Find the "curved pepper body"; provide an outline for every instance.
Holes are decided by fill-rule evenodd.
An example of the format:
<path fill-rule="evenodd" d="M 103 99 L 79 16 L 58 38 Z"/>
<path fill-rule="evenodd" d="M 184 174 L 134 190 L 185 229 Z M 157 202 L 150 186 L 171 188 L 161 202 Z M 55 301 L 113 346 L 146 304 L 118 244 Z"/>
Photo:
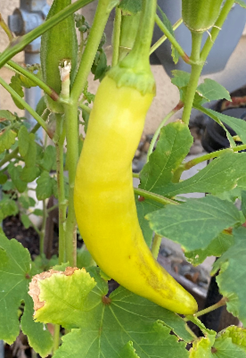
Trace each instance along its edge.
<path fill-rule="evenodd" d="M 132 182 L 132 161 L 144 127 L 145 117 L 153 98 L 154 93 L 141 94 L 138 90 L 124 86 L 118 88 L 114 80 L 106 76 L 100 85 L 95 98 L 93 109 L 91 113 L 87 132 L 77 169 L 74 201 L 77 220 L 81 235 L 88 249 L 99 266 L 104 272 L 126 288 L 170 310 L 183 314 L 193 314 L 197 309 L 197 304 L 193 297 L 166 272 L 155 260 L 144 240 L 138 220 L 134 197 L 134 192 Z"/>

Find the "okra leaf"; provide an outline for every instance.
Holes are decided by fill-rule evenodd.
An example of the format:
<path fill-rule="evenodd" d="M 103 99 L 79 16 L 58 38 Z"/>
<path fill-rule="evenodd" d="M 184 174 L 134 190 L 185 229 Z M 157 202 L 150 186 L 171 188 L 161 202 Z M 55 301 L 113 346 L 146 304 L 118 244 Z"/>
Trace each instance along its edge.
<path fill-rule="evenodd" d="M 186 329 L 184 321 L 177 315 L 143 298 L 132 293 L 121 286 L 107 297 L 108 286 L 106 282 L 100 277 L 96 268 L 90 271 L 96 281 L 83 269 L 70 270 L 64 273 L 58 272 L 45 279 L 36 281 L 40 290 L 39 301 L 43 302 L 43 306 L 35 311 L 35 319 L 46 322 L 57 323 L 72 329 L 70 333 L 62 338 L 63 344 L 55 353 L 54 358 L 68 357 L 72 345 L 73 347 L 73 358 L 96 357 L 109 357 L 114 358 L 125 357 L 124 352 L 130 351 L 132 355 L 135 349 L 136 356 L 147 357 L 153 357 L 160 356 L 164 350 L 167 357 L 179 356 L 188 357 L 184 342 L 178 342 L 177 337 L 170 335 L 170 329 L 186 342 L 192 341 L 192 337 Z M 133 350 L 129 345 L 129 341 L 133 342 Z"/>
<path fill-rule="evenodd" d="M 228 91 L 222 85 L 215 81 L 207 78 L 208 79 L 204 79 L 204 82 L 200 84 L 197 88 L 197 92 L 202 98 L 206 99 L 206 102 L 209 102 L 213 100 L 228 99 L 226 100 L 231 101 L 231 97 Z"/>
<path fill-rule="evenodd" d="M 56 169 L 56 148 L 53 146 L 50 145 L 46 147 L 42 157 L 39 161 L 39 163 L 42 167 L 44 169 L 48 172 L 49 172 Z"/>
<path fill-rule="evenodd" d="M 239 136 L 241 140 L 245 145 L 246 143 L 246 122 L 243 120 L 239 118 L 228 116 L 224 114 L 220 113 L 210 109 L 206 109 L 202 107 L 202 110 L 203 112 L 209 116 L 214 119 L 214 118 L 224 123 L 233 129 Z M 200 109 L 201 110 L 200 106 L 198 109 Z"/>
<path fill-rule="evenodd" d="M 21 156 L 25 157 L 28 152 L 29 144 L 29 133 L 27 129 L 24 125 L 22 125 L 19 130 L 18 135 L 19 147 L 19 151 L 21 155 Z"/>
<path fill-rule="evenodd" d="M 12 121 L 16 119 L 16 116 L 8 110 L 0 110 L 0 122 L 2 122 L 4 120 Z"/>
<path fill-rule="evenodd" d="M 182 245 L 185 251 L 190 251 L 200 249 L 205 249 L 210 243 L 214 239 L 221 233 L 221 231 L 230 227 L 242 224 L 244 220 L 241 213 L 236 208 L 233 203 L 210 196 L 197 199 L 190 199 L 183 204 L 177 205 L 171 205 L 167 206 L 162 209 L 149 214 L 145 217 L 150 221 L 150 226 L 156 233 L 176 242 Z"/>
<path fill-rule="evenodd" d="M 137 356 L 136 350 L 134 349 L 133 342 L 131 341 L 129 341 L 123 348 L 120 352 L 120 353 L 119 357 L 122 358 L 140 358 L 138 354 Z"/>
<path fill-rule="evenodd" d="M 168 30 L 172 35 L 174 38 L 175 36 L 175 34 L 173 29 L 172 24 L 166 15 L 163 11 L 160 6 L 158 6 L 158 10 L 161 15 L 161 19 L 163 23 Z M 171 54 L 174 62 L 176 65 L 180 57 L 180 55 L 176 48 L 171 44 L 172 53 L 171 51 Z"/>
<path fill-rule="evenodd" d="M 212 240 L 208 246 L 204 249 L 200 249 L 191 251 L 185 253 L 185 255 L 188 261 L 194 266 L 200 265 L 207 257 L 212 256 L 220 257 L 222 254 L 228 250 L 230 246 L 234 245 L 234 236 L 228 233 L 220 233 L 216 238 Z"/>
<path fill-rule="evenodd" d="M 26 229 L 27 229 L 31 226 L 31 222 L 28 215 L 26 214 L 22 214 L 21 217 L 21 221 L 23 225 L 25 228 Z"/>
<path fill-rule="evenodd" d="M 229 338 L 229 341 L 233 344 L 233 348 L 231 351 L 235 352 L 240 346 L 240 348 L 239 352 L 242 351 L 246 352 L 246 329 L 244 328 L 239 327 L 235 326 L 230 326 L 218 333 L 215 346 L 216 347 L 218 348 L 219 344 L 222 343 Z"/>
<path fill-rule="evenodd" d="M 20 193 L 24 192 L 27 187 L 27 183 L 22 180 L 21 181 L 21 176 L 22 168 L 20 165 L 16 166 L 11 162 L 8 167 L 8 171 L 11 179 L 13 183 L 17 189 Z"/>
<path fill-rule="evenodd" d="M 235 2 L 241 6 L 241 7 L 246 8 L 246 4 L 245 1 L 241 0 L 236 0 Z"/>
<path fill-rule="evenodd" d="M 38 200 L 44 200 L 50 197 L 54 194 L 54 187 L 56 183 L 55 179 L 51 177 L 49 173 L 47 171 L 43 171 L 39 178 L 37 180 L 36 195 Z"/>
<path fill-rule="evenodd" d="M 142 200 L 138 200 L 138 198 L 136 198 L 136 203 L 138 218 L 141 229 L 143 233 L 144 238 L 146 242 L 149 247 L 151 246 L 153 234 L 153 230 L 150 228 L 149 223 L 145 218 L 146 215 L 151 212 L 161 209 L 163 205 L 154 201 L 147 199 Z"/>
<path fill-rule="evenodd" d="M 245 358 L 246 356 L 245 337 L 246 339 L 245 329 L 233 326 L 230 326 L 224 330 L 219 333 L 214 342 L 209 339 L 209 337 L 204 337 L 200 338 L 193 343 L 193 347 L 191 349 L 189 358 L 201 358 L 199 357 L 208 358 L 214 358 L 212 357 L 221 358 L 230 358 L 233 351 L 233 358 Z"/>
<path fill-rule="evenodd" d="M 0 153 L 4 152 L 6 150 L 10 149 L 13 144 L 15 143 L 16 134 L 15 130 L 14 132 L 10 127 L 7 128 L 0 131 Z"/>
<path fill-rule="evenodd" d="M 180 89 L 188 86 L 190 78 L 190 73 L 180 70 L 174 70 L 172 71 L 173 77 L 170 81 Z"/>
<path fill-rule="evenodd" d="M 15 215 L 19 212 L 18 207 L 16 201 L 12 199 L 7 195 L 3 195 L 3 197 L 0 201 L 0 221 L 9 216 Z"/>
<path fill-rule="evenodd" d="M 21 180 L 28 183 L 33 181 L 39 176 L 40 172 L 39 168 L 35 166 L 32 166 L 28 167 L 24 167 L 21 173 Z"/>
<path fill-rule="evenodd" d="M 245 188 L 246 186 L 246 174 L 244 169 L 244 165 L 246 158 L 246 153 L 235 153 L 228 151 L 228 152 L 212 161 L 208 165 L 193 176 L 185 180 L 178 183 L 172 183 L 154 188 L 156 193 L 170 197 L 180 194 L 192 193 L 196 192 L 205 193 L 217 194 L 229 191 L 236 187 Z"/>
<path fill-rule="evenodd" d="M 26 167 L 32 167 L 36 164 L 37 150 L 37 145 L 35 139 L 35 134 L 33 133 L 29 133 L 26 127 L 23 124 L 20 129 L 18 133 L 19 145 L 19 150 L 25 161 Z"/>
<path fill-rule="evenodd" d="M 241 209 L 244 216 L 246 219 L 246 191 L 242 191 L 241 196 Z"/>
<path fill-rule="evenodd" d="M 37 203 L 36 202 L 32 197 L 29 197 L 24 194 L 24 195 L 19 196 L 18 200 L 20 204 L 21 204 L 24 209 L 29 209 L 29 207 L 33 206 Z"/>
<path fill-rule="evenodd" d="M 140 174 L 140 179 L 141 181 L 140 188 L 143 189 L 155 192 L 159 192 L 159 188 L 168 184 L 172 181 L 174 172 L 179 166 L 188 153 L 193 141 L 193 139 L 187 126 L 180 120 L 179 121 L 173 122 L 162 128 L 158 142 L 155 151 L 150 156 L 149 160 L 143 168 Z"/>
<path fill-rule="evenodd" d="M 28 152 L 26 154 L 24 158 L 25 160 L 26 167 L 31 167 L 35 166 L 36 162 L 37 152 L 37 144 L 35 140 L 35 135 L 34 133 L 30 133 L 29 136 L 29 140 L 28 144 L 29 144 L 28 148 Z"/>
<path fill-rule="evenodd" d="M 12 76 L 10 84 L 10 87 L 14 89 L 17 94 L 22 98 L 24 98 L 24 92 L 22 87 L 22 83 L 18 74 L 14 74 L 16 75 Z M 24 108 L 22 104 L 12 96 L 11 96 L 14 102 L 18 108 L 23 110 Z"/>
<path fill-rule="evenodd" d="M 193 342 L 193 345 L 189 352 L 189 358 L 202 358 L 200 357 L 207 358 L 212 358 L 213 356 L 212 351 L 211 353 L 212 344 L 211 340 L 207 337 L 203 337 L 198 339 Z"/>
<path fill-rule="evenodd" d="M 8 176 L 2 172 L 0 172 L 0 185 L 2 185 L 6 183 L 8 179 Z"/>
<path fill-rule="evenodd" d="M 246 291 L 246 287 L 243 281 L 246 273 L 245 263 L 246 257 L 246 249 L 245 240 L 246 230 L 243 226 L 233 230 L 235 242 L 215 263 L 213 267 L 212 274 L 216 272 L 220 268 L 220 272 L 216 279 L 220 290 L 221 294 L 228 299 L 227 306 L 227 310 L 235 316 L 239 318 L 241 322 L 245 325 L 246 323 L 246 310 L 245 301 Z"/>
<path fill-rule="evenodd" d="M 23 334 L 27 335 L 29 344 L 34 350 L 36 352 L 42 357 L 46 357 L 51 352 L 53 345 L 53 339 L 51 334 L 50 334 L 46 325 L 42 323 L 36 322 L 33 319 L 33 302 L 30 296 L 27 294 L 25 298 L 25 307 L 24 312 L 22 316 L 21 323 L 21 327 Z"/>
<path fill-rule="evenodd" d="M 234 148 L 235 146 L 236 148 L 236 144 L 232 136 L 229 131 L 224 125 L 224 124 L 221 120 L 221 116 L 225 116 L 218 112 L 202 107 L 201 105 L 194 102 L 193 104 L 194 108 L 198 109 L 199 110 L 203 113 L 207 115 L 217 122 L 224 130 L 226 134 L 228 140 L 230 144 L 230 147 Z M 228 118 L 230 117 L 228 116 L 227 116 Z"/>
<path fill-rule="evenodd" d="M 30 343 L 32 343 L 35 350 L 44 357 L 49 353 L 52 347 L 52 337 L 46 328 L 45 332 L 43 324 L 35 323 L 32 318 L 33 310 L 33 304 L 28 295 L 28 287 L 32 273 L 32 266 L 29 252 L 19 243 L 15 239 L 9 240 L 2 234 L 0 234 L 0 281 L 1 285 L 0 294 L 0 339 L 2 339 L 9 344 L 13 343 L 19 333 L 20 327 L 18 312 L 19 307 L 24 303 L 24 313 L 21 319 L 21 325 L 23 320 L 23 327 L 27 334 Z M 27 330 L 27 319 L 31 325 L 31 329 Z"/>

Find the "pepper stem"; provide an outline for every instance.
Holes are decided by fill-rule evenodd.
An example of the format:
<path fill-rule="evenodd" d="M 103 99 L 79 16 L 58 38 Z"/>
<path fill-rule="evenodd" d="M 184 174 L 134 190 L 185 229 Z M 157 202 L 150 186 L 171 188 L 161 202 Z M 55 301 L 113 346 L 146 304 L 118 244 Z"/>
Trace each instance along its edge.
<path fill-rule="evenodd" d="M 133 48 L 129 55 L 124 58 L 121 62 L 122 67 L 128 67 L 138 69 L 138 72 L 149 70 L 150 65 L 149 64 L 149 54 L 152 38 L 155 20 L 155 17 L 157 4 L 156 0 L 143 0 L 142 9 L 140 20 L 140 24 L 137 33 L 136 40 L 134 44 Z"/>

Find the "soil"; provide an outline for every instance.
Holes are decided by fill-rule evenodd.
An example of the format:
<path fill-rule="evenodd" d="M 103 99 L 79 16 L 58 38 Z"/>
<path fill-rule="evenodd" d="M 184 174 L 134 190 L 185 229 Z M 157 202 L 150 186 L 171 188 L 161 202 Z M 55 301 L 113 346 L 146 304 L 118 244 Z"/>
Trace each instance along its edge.
<path fill-rule="evenodd" d="M 39 254 L 39 236 L 35 230 L 31 227 L 27 229 L 25 229 L 17 214 L 17 216 L 15 216 L 7 217 L 3 222 L 3 230 L 6 236 L 10 239 L 14 238 L 21 243 L 24 247 L 28 249 L 32 257 L 33 257 Z"/>

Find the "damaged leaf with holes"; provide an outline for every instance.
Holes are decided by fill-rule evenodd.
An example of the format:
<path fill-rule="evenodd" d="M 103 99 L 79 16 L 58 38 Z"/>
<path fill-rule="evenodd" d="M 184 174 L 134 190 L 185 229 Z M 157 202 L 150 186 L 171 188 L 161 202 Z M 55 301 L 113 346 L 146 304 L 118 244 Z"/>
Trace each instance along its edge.
<path fill-rule="evenodd" d="M 54 270 L 50 270 L 34 277 L 30 286 L 29 294 L 33 297 L 35 313 L 34 318 L 38 321 L 59 324 L 72 331 L 62 338 L 63 343 L 54 356 L 55 358 L 68 357 L 71 345 L 73 345 L 73 358 L 96 357 L 108 357 L 115 358 L 119 356 L 125 357 L 125 351 L 140 357 L 155 357 L 165 351 L 166 357 L 181 356 L 185 358 L 189 356 L 185 348 L 186 343 L 194 339 L 187 330 L 184 321 L 174 313 L 162 308 L 155 304 L 120 287 L 108 296 L 108 286 L 106 281 L 101 277 L 97 268 L 89 269 L 90 274 L 84 269 L 80 269 L 67 267 L 64 272 Z M 177 335 L 170 335 L 170 329 Z"/>

